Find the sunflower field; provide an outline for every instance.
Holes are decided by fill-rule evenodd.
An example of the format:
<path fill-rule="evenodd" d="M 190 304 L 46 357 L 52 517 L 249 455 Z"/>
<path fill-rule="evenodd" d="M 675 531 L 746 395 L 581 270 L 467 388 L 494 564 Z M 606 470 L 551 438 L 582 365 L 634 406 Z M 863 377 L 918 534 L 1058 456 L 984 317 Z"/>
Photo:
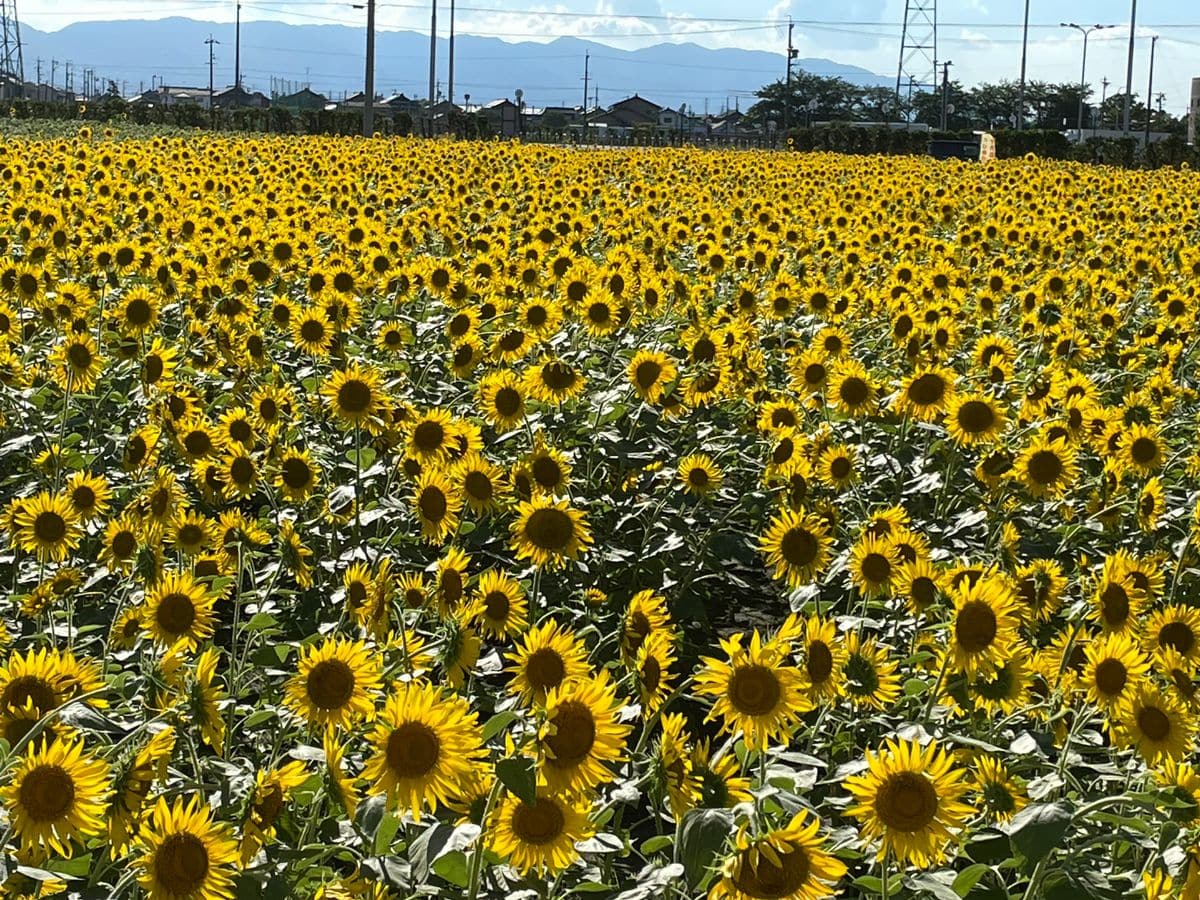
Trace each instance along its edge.
<path fill-rule="evenodd" d="M 669 150 L 600 151 L 499 144 L 327 138 L 126 137 L 82 131 L 0 144 L 0 714 L 0 897 L 110 898 L 702 898 L 714 900 L 1200 898 L 1200 717 L 1199 394 L 1200 180 L 1190 171 L 1133 172 L 1024 159 L 977 166 L 910 158 Z"/>

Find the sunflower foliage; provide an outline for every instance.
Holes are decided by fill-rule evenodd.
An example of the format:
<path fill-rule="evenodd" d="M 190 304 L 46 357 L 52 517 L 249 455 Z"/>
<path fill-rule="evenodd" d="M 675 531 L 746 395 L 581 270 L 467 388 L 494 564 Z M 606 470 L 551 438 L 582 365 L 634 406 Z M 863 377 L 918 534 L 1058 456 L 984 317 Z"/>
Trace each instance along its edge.
<path fill-rule="evenodd" d="M 1187 171 L 1124 172 L 1024 159 L 973 167 L 911 159 L 675 151 L 604 151 L 330 138 L 111 137 L 84 132 L 51 140 L 10 140 L 0 150 L 0 524 L 4 538 L 0 681 L 0 798 L 4 897 L 491 897 L 936 898 L 1200 897 L 1200 774 L 1194 769 L 1200 625 L 1196 550 L 1196 177 Z"/>

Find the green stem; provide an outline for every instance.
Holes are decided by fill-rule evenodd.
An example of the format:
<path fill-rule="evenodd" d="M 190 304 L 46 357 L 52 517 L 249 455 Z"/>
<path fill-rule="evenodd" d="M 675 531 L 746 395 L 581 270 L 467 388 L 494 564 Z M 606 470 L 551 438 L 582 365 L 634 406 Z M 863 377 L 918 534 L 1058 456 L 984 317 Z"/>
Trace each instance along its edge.
<path fill-rule="evenodd" d="M 476 839 L 477 845 L 472 855 L 469 876 L 469 885 L 468 896 L 469 900 L 477 900 L 482 874 L 482 862 L 484 851 L 484 837 L 492 809 L 498 797 L 501 783 L 498 778 L 494 783 L 488 795 L 480 822 L 480 830 Z"/>
<path fill-rule="evenodd" d="M 948 647 L 943 653 L 943 662 L 934 686 L 926 703 L 922 718 L 923 722 L 928 722 L 930 716 L 945 678 L 948 669 L 950 658 L 950 653 Z"/>
<path fill-rule="evenodd" d="M 882 900 L 888 900 L 890 892 L 890 880 L 889 863 L 890 853 L 885 849 L 881 862 L 881 894 Z"/>

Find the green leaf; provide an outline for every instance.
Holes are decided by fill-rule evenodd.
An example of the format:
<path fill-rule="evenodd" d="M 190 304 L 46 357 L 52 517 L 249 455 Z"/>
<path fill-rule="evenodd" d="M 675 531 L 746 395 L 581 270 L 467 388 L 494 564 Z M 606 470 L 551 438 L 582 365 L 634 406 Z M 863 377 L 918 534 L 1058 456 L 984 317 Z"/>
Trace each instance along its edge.
<path fill-rule="evenodd" d="M 697 888 L 703 885 L 713 873 L 713 867 L 720 851 L 733 830 L 733 820 L 731 811 L 723 809 L 692 809 L 685 815 L 680 828 L 679 857 L 690 887 Z"/>
<path fill-rule="evenodd" d="M 641 846 L 641 850 L 642 854 L 648 856 L 670 846 L 673 842 L 673 838 L 669 835 L 659 835 L 646 840 Z"/>
<path fill-rule="evenodd" d="M 923 895 L 927 894 L 940 900 L 960 900 L 960 895 L 946 882 L 929 873 L 917 875 L 910 879 L 909 884 L 920 891 Z"/>
<path fill-rule="evenodd" d="M 497 713 L 490 718 L 485 724 L 482 730 L 483 742 L 489 741 L 513 722 L 520 718 L 516 712 L 510 710 Z"/>
<path fill-rule="evenodd" d="M 386 812 L 375 831 L 373 842 L 375 855 L 379 856 L 386 855 L 391 843 L 399 829 L 401 824 L 400 819 L 390 812 Z"/>
<path fill-rule="evenodd" d="M 1061 845 L 1070 827 L 1073 816 L 1073 807 L 1067 800 L 1053 803 L 1031 805 L 1018 814 L 1009 825 L 1008 832 L 1013 847 L 1029 862 L 1038 862 Z"/>
<path fill-rule="evenodd" d="M 454 850 L 438 858 L 431 867 L 432 871 L 440 877 L 460 888 L 467 888 L 469 881 L 469 877 L 466 853 L 460 850 Z"/>
<path fill-rule="evenodd" d="M 965 897 L 991 868 L 984 864 L 978 863 L 970 866 L 958 873 L 952 885 L 954 891 L 960 897 Z"/>
<path fill-rule="evenodd" d="M 254 631 L 264 630 L 278 623 L 275 617 L 267 613 L 259 612 L 254 615 L 244 626 L 245 630 Z"/>
<path fill-rule="evenodd" d="M 531 804 L 536 803 L 536 773 L 533 759 L 525 757 L 515 757 L 499 760 L 496 765 L 496 775 L 500 782 L 513 794 L 526 803 Z"/>
<path fill-rule="evenodd" d="M 346 458 L 353 466 L 356 461 L 356 453 L 359 468 L 364 470 L 370 467 L 376 459 L 376 453 L 374 449 L 370 447 L 363 447 L 356 451 L 352 449 L 346 453 Z"/>

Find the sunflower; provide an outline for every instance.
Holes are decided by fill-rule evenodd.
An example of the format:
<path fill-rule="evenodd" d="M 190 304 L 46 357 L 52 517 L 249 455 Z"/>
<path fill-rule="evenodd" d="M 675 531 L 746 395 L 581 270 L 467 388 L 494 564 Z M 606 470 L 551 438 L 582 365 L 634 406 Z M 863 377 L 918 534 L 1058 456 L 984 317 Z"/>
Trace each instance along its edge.
<path fill-rule="evenodd" d="M 956 376 L 951 370 L 938 366 L 928 366 L 919 369 L 901 383 L 899 391 L 894 402 L 894 406 L 898 414 L 920 421 L 931 422 L 937 419 L 953 399 Z"/>
<path fill-rule="evenodd" d="M 145 634 L 165 648 L 181 642 L 188 649 L 194 648 L 213 634 L 215 622 L 213 608 L 214 596 L 188 572 L 167 574 L 146 593 L 142 618 Z"/>
<path fill-rule="evenodd" d="M 773 578 L 786 581 L 789 586 L 795 588 L 815 581 L 821 574 L 829 562 L 829 548 L 831 541 L 824 521 L 817 516 L 803 511 L 784 510 L 773 517 L 767 529 L 760 539 L 760 550 L 766 556 L 767 564 L 775 567 Z"/>
<path fill-rule="evenodd" d="M 335 419 L 344 427 L 360 427 L 366 425 L 379 416 L 386 403 L 386 398 L 382 388 L 380 374 L 373 368 L 352 364 L 343 369 L 335 370 L 321 386 L 321 393 Z"/>
<path fill-rule="evenodd" d="M 293 341 L 297 347 L 313 357 L 322 357 L 328 354 L 335 335 L 335 330 L 323 311 L 318 308 L 308 308 L 291 317 L 290 326 Z"/>
<path fill-rule="evenodd" d="M 474 621 L 488 634 L 499 639 L 511 638 L 528 628 L 528 602 L 521 584 L 504 571 L 488 570 L 479 577 L 476 586 L 477 605 Z"/>
<path fill-rule="evenodd" d="M 666 598 L 647 588 L 639 592 L 631 598 L 623 616 L 621 632 L 621 647 L 623 656 L 629 661 L 636 656 L 642 644 L 650 635 L 660 633 L 672 637 L 673 633 Z"/>
<path fill-rule="evenodd" d="M 72 508 L 82 522 L 88 522 L 106 513 L 109 505 L 110 489 L 107 481 L 103 475 L 94 475 L 84 472 L 73 472 L 66 480 L 64 492 L 70 500 Z"/>
<path fill-rule="evenodd" d="M 995 756 L 982 753 L 973 760 L 973 776 L 980 803 L 990 820 L 1000 823 L 1007 823 L 1028 804 L 1028 797 L 1021 783 L 1011 776 L 1004 762 Z"/>
<path fill-rule="evenodd" d="M 72 856 L 72 841 L 99 834 L 104 828 L 105 795 L 108 790 L 109 768 L 104 761 L 84 752 L 82 740 L 55 739 L 52 743 L 43 739 L 39 746 L 29 745 L 14 771 L 11 782 L 0 791 L 0 797 L 10 818 L 10 827 L 22 843 L 22 851 L 38 861 L 52 854 L 68 858 Z"/>
<path fill-rule="evenodd" d="M 320 482 L 321 473 L 318 465 L 313 459 L 309 450 L 290 447 L 283 452 L 275 479 L 275 483 L 284 497 L 294 502 L 304 502 L 313 494 Z"/>
<path fill-rule="evenodd" d="M 479 404 L 484 418 L 495 427 L 501 429 L 510 429 L 520 425 L 525 416 L 525 389 L 517 375 L 507 368 L 490 372 L 481 379 L 479 390 Z"/>
<path fill-rule="evenodd" d="M 134 865 L 138 871 L 138 880 L 150 900 L 221 900 L 233 897 L 233 881 L 239 856 L 237 842 L 231 835 L 228 826 L 213 824 L 213 811 L 193 794 L 186 803 L 182 797 L 176 797 L 173 805 L 168 805 L 166 797 L 160 797 L 139 834 Z"/>
<path fill-rule="evenodd" d="M 412 502 L 420 522 L 422 538 L 428 543 L 438 545 L 457 530 L 462 506 L 462 498 L 447 474 L 431 468 L 422 472 L 415 485 Z"/>
<path fill-rule="evenodd" d="M 951 593 L 954 607 L 950 641 L 946 652 L 951 654 L 955 670 L 971 676 L 990 673 L 1016 650 L 1019 622 L 1013 593 L 1001 579 L 993 577 L 982 577 L 973 583 L 963 580 Z"/>
<path fill-rule="evenodd" d="M 322 736 L 323 749 L 325 758 L 324 784 L 329 796 L 343 811 L 347 818 L 353 818 L 356 812 L 359 798 L 356 784 L 358 779 L 347 775 L 344 766 L 345 745 L 338 741 L 335 730 L 326 729 Z"/>
<path fill-rule="evenodd" d="M 560 404 L 577 396 L 583 391 L 586 385 L 586 380 L 583 374 L 568 362 L 560 359 L 549 359 L 527 370 L 523 379 L 524 389 L 537 400 L 549 404 Z"/>
<path fill-rule="evenodd" d="M 888 595 L 901 563 L 900 555 L 888 540 L 867 534 L 853 547 L 848 564 L 853 585 L 866 597 L 878 597 Z"/>
<path fill-rule="evenodd" d="M 104 360 L 97 351 L 95 341 L 88 333 L 71 335 L 56 345 L 49 358 L 49 362 L 53 366 L 52 375 L 56 383 L 65 390 L 80 392 L 90 391 L 96 384 L 104 365 Z"/>
<path fill-rule="evenodd" d="M 506 490 L 503 471 L 479 452 L 471 451 L 456 462 L 450 471 L 450 478 L 459 489 L 459 493 L 470 509 L 478 515 L 484 515 L 497 511 Z"/>
<path fill-rule="evenodd" d="M 1131 692 L 1149 671 L 1149 663 L 1132 637 L 1120 632 L 1112 632 L 1098 637 L 1088 643 L 1085 648 L 1087 663 L 1081 678 L 1080 687 L 1086 688 L 1088 700 L 1105 709 L 1112 709 Z"/>
<path fill-rule="evenodd" d="M 1135 423 L 1123 435 L 1120 446 L 1120 459 L 1123 464 L 1137 474 L 1143 476 L 1153 475 L 1164 463 L 1167 451 L 1160 436 L 1155 429 L 1148 425 Z"/>
<path fill-rule="evenodd" d="M 307 780 L 308 773 L 303 762 L 295 761 L 270 771 L 259 771 L 256 775 L 254 788 L 248 801 L 240 848 L 240 865 L 245 868 L 264 845 L 274 837 L 276 823 L 293 791 Z"/>
<path fill-rule="evenodd" d="M 679 713 L 668 713 L 660 716 L 661 734 L 655 756 L 656 764 L 661 775 L 672 814 L 677 821 L 690 809 L 694 807 L 699 799 L 699 783 L 692 770 L 692 757 L 688 747 L 688 737 L 685 718 Z"/>
<path fill-rule="evenodd" d="M 787 649 L 772 641 L 764 642 L 756 630 L 747 648 L 742 645 L 743 634 L 737 633 L 720 641 L 728 661 L 707 657 L 701 658 L 704 668 L 695 678 L 697 693 L 715 697 L 707 719 L 722 719 L 722 731 L 741 735 L 750 749 L 765 750 L 768 742 L 786 737 L 798 722 L 798 716 L 812 708 L 803 674 L 797 667 L 782 664 Z"/>
<path fill-rule="evenodd" d="M 846 653 L 841 675 L 843 692 L 854 706 L 865 709 L 882 710 L 889 709 L 900 695 L 900 681 L 896 673 L 897 664 L 873 638 L 862 639 L 857 632 L 849 632 L 846 638 Z"/>
<path fill-rule="evenodd" d="M 530 480 L 530 486 L 534 492 L 556 495 L 563 494 L 569 489 L 571 466 L 566 455 L 561 451 L 548 445 L 545 440 L 544 433 L 539 432 L 535 437 L 530 453 L 523 459 L 523 468 Z"/>
<path fill-rule="evenodd" d="M 379 714 L 370 737 L 373 752 L 363 772 L 363 777 L 372 782 L 374 792 L 387 794 L 390 805 L 408 810 L 418 821 L 423 811 L 431 811 L 458 793 L 460 784 L 469 777 L 476 761 L 485 755 L 476 714 L 462 696 L 444 694 L 441 688 L 424 682 L 400 683 Z"/>
<path fill-rule="evenodd" d="M 69 495 L 51 493 L 43 491 L 23 501 L 14 521 L 17 530 L 14 535 L 15 542 L 26 553 L 35 554 L 40 561 L 62 561 L 72 551 L 78 547 L 81 537 L 78 517 Z"/>
<path fill-rule="evenodd" d="M 1117 708 L 1115 716 L 1115 737 L 1122 746 L 1134 748 L 1147 763 L 1153 765 L 1168 760 L 1179 760 L 1192 753 L 1196 724 L 1195 719 L 1180 702 L 1144 681 Z"/>
<path fill-rule="evenodd" d="M 128 573 L 132 568 L 140 542 L 140 529 L 134 518 L 129 515 L 124 515 L 119 518 L 113 519 L 106 524 L 101 540 L 100 561 L 111 571 Z"/>
<path fill-rule="evenodd" d="M 409 328 L 399 321 L 389 321 L 381 324 L 375 339 L 375 346 L 384 353 L 399 354 L 408 345 L 412 344 L 414 339 Z"/>
<path fill-rule="evenodd" d="M 969 787 L 964 770 L 955 766 L 950 754 L 932 741 L 923 749 L 918 743 L 905 740 L 888 740 L 881 751 L 867 750 L 867 772 L 847 778 L 845 786 L 852 796 L 852 804 L 846 813 L 862 822 L 862 837 L 882 839 L 877 859 L 883 860 L 890 853 L 903 864 L 926 868 L 942 861 L 946 857 L 945 848 L 975 810 L 959 800 Z"/>
<path fill-rule="evenodd" d="M 1106 561 L 1093 593 L 1090 614 L 1097 619 L 1104 630 L 1117 632 L 1136 631 L 1139 627 L 1139 617 L 1146 602 L 1146 594 L 1136 586 L 1133 575 L 1121 563 L 1119 557 L 1113 556 Z"/>
<path fill-rule="evenodd" d="M 678 372 L 674 362 L 665 354 L 659 351 L 639 350 L 630 361 L 627 371 L 627 378 L 640 399 L 653 405 L 658 402 L 665 388 L 677 379 Z"/>
<path fill-rule="evenodd" d="M 844 415 L 853 417 L 867 415 L 874 411 L 877 398 L 877 387 L 865 367 L 854 359 L 844 359 L 837 363 L 830 378 L 827 393 L 828 400 Z"/>
<path fill-rule="evenodd" d="M 177 443 L 185 458 L 190 462 L 219 454 L 224 446 L 221 434 L 201 415 L 195 415 L 177 424 L 175 431 Z"/>
<path fill-rule="evenodd" d="M 193 510 L 182 510 L 169 525 L 166 534 L 167 542 L 185 556 L 194 556 L 202 553 L 213 545 L 216 537 L 216 522 Z"/>
<path fill-rule="evenodd" d="M 1149 653 L 1158 653 L 1167 649 L 1174 649 L 1189 665 L 1200 661 L 1200 613 L 1192 607 L 1174 604 L 1155 612 L 1146 623 L 1144 633 L 1144 649 Z"/>
<path fill-rule="evenodd" d="M 457 430 L 451 415 L 443 410 L 435 408 L 412 418 L 408 424 L 407 447 L 408 453 L 424 465 L 437 465 L 448 459 Z"/>
<path fill-rule="evenodd" d="M 636 674 L 636 684 L 644 715 L 651 715 L 657 711 L 671 694 L 671 681 L 673 677 L 669 669 L 677 662 L 669 633 L 655 632 L 643 642 L 637 653 L 632 669 Z"/>
<path fill-rule="evenodd" d="M 141 367 L 141 376 L 145 385 L 167 389 L 173 381 L 178 351 L 172 344 L 166 343 L 159 337 L 155 337 L 150 347 L 143 357 Z"/>
<path fill-rule="evenodd" d="M 805 622 L 799 643 L 803 659 L 803 667 L 807 682 L 807 692 L 814 705 L 835 698 L 841 693 L 846 659 L 846 649 L 843 641 L 839 640 L 835 622 L 814 615 Z"/>
<path fill-rule="evenodd" d="M 121 332 L 125 334 L 136 336 L 153 331 L 159 318 L 160 306 L 159 300 L 155 293 L 145 287 L 135 287 L 124 292 L 113 310 L 113 315 Z"/>
<path fill-rule="evenodd" d="M 523 875 L 533 872 L 543 875 L 556 875 L 579 858 L 578 843 L 592 836 L 595 830 L 589 819 L 587 802 L 582 798 L 572 799 L 545 789 L 539 789 L 532 803 L 507 793 L 492 814 L 485 830 L 487 845 L 490 851 L 504 858 Z"/>
<path fill-rule="evenodd" d="M 686 457 L 679 463 L 678 472 L 681 486 L 684 491 L 698 497 L 706 497 L 720 490 L 724 474 L 711 457 L 706 454 L 694 454 Z"/>
<path fill-rule="evenodd" d="M 66 701 L 78 695 L 95 693 L 104 686 L 99 665 L 94 661 L 77 659 L 71 651 L 60 651 L 53 648 L 29 649 L 24 654 L 14 651 L 0 666 L 0 711 L 21 710 L 30 707 L 41 716 L 52 712 Z M 107 703 L 99 697 L 90 697 L 87 703 L 100 708 Z"/>
<path fill-rule="evenodd" d="M 696 743 L 691 752 L 691 768 L 700 790 L 697 805 L 701 808 L 726 809 L 751 801 L 750 780 L 741 773 L 741 768 L 733 753 L 713 755 L 708 738 Z"/>
<path fill-rule="evenodd" d="M 840 490 L 844 489 L 858 480 L 858 471 L 856 465 L 856 454 L 853 447 L 842 445 L 833 445 L 825 448 L 818 457 L 815 468 L 818 479 L 830 487 Z"/>
<path fill-rule="evenodd" d="M 169 726 L 155 734 L 133 757 L 126 768 L 119 772 L 113 784 L 113 796 L 108 812 L 110 841 L 114 858 L 124 853 L 139 830 L 142 821 L 144 808 L 154 783 L 163 781 L 167 776 L 168 766 L 175 747 L 176 731 Z"/>
<path fill-rule="evenodd" d="M 921 615 L 931 608 L 943 591 L 943 577 L 939 569 L 926 558 L 918 558 L 913 561 L 904 563 L 897 569 L 894 582 L 895 595 L 906 600 L 909 608 L 914 615 Z"/>
<path fill-rule="evenodd" d="M 1048 441 L 1043 438 L 1037 438 L 1021 451 L 1014 463 L 1012 477 L 1018 480 L 1034 498 L 1056 499 L 1062 496 L 1076 479 L 1078 471 L 1075 459 L 1075 451 L 1067 445 L 1063 439 Z"/>
<path fill-rule="evenodd" d="M 751 838 L 744 825 L 736 834 L 733 854 L 721 865 L 721 879 L 710 891 L 709 900 L 759 900 L 770 897 L 776 900 L 820 900 L 836 893 L 835 885 L 846 873 L 846 865 L 825 850 L 824 842 L 818 835 L 820 819 L 806 810 L 800 810 L 785 826 Z"/>
<path fill-rule="evenodd" d="M 319 645 L 311 644 L 301 649 L 297 673 L 286 683 L 284 703 L 310 725 L 349 727 L 373 715 L 375 696 L 381 685 L 380 661 L 377 654 L 361 642 L 335 638 L 325 640 Z"/>
<path fill-rule="evenodd" d="M 514 676 L 507 687 L 510 692 L 518 694 L 523 704 L 535 703 L 544 704 L 547 694 L 570 680 L 588 675 L 589 671 L 586 648 L 570 630 L 561 626 L 552 618 L 531 628 L 514 652 L 505 655 L 512 664 L 507 670 Z"/>
<path fill-rule="evenodd" d="M 467 594 L 467 586 L 470 576 L 468 571 L 471 559 L 457 547 L 452 547 L 436 564 L 434 591 L 438 601 L 440 613 L 444 616 L 457 611 Z"/>
<path fill-rule="evenodd" d="M 609 766 L 619 761 L 625 738 L 632 726 L 617 721 L 622 704 L 606 669 L 596 676 L 586 676 L 566 681 L 547 692 L 544 708 L 544 717 L 538 730 L 539 774 L 551 791 L 576 793 L 585 791 L 613 779 Z"/>
<path fill-rule="evenodd" d="M 1061 606 L 1063 595 L 1067 582 L 1060 565 L 1056 561 L 1048 559 L 1037 559 L 1018 568 L 1015 573 L 1016 595 L 1019 610 L 1023 620 L 1036 622 L 1049 620 Z"/>
<path fill-rule="evenodd" d="M 968 446 L 989 441 L 995 438 L 1004 431 L 1006 424 L 1004 412 L 997 402 L 985 394 L 979 393 L 957 394 L 949 405 L 946 418 L 946 426 L 951 438 L 957 443 L 963 446 Z"/>
<path fill-rule="evenodd" d="M 538 496 L 529 502 L 521 501 L 518 507 L 518 519 L 511 524 L 512 540 L 510 544 L 518 559 L 527 559 L 540 568 L 559 568 L 569 559 L 574 560 L 592 544 L 592 536 L 584 513 L 571 507 L 567 500 Z"/>

